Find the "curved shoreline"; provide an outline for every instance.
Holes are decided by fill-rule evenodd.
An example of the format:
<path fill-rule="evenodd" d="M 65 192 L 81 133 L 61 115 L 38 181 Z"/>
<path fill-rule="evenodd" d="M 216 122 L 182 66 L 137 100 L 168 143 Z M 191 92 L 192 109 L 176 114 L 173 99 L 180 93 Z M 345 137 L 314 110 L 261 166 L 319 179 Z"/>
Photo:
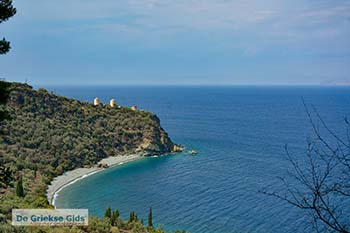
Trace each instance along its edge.
<path fill-rule="evenodd" d="M 56 208 L 55 203 L 59 192 L 68 186 L 74 183 L 79 180 L 83 179 L 98 172 L 105 170 L 105 168 L 95 166 L 90 168 L 78 168 L 67 172 L 59 176 L 54 178 L 53 180 L 48 186 L 46 194 L 48 201 L 52 205 Z M 101 160 L 98 164 L 107 164 L 109 168 L 118 165 L 120 165 L 143 158 L 144 158 L 144 154 L 134 154 L 130 155 L 124 155 L 112 156 Z"/>
<path fill-rule="evenodd" d="M 104 169 L 101 169 L 94 171 L 87 174 L 81 176 L 67 183 L 60 187 L 57 191 L 53 193 L 52 200 L 50 203 L 52 205 L 56 208 L 55 201 L 56 203 L 56 198 L 58 197 L 58 193 L 66 187 L 76 182 L 77 181 L 78 181 L 87 177 L 103 170 Z"/>

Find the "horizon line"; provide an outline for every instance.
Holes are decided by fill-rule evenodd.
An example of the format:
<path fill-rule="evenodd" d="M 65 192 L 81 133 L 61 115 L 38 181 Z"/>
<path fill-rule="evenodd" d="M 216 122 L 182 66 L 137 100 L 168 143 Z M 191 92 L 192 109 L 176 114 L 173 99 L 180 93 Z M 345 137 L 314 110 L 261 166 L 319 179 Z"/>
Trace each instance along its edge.
<path fill-rule="evenodd" d="M 64 84 L 32 84 L 26 83 L 29 85 L 35 87 L 76 87 L 80 86 L 89 87 L 350 87 L 350 84 L 78 84 L 74 83 Z"/>
<path fill-rule="evenodd" d="M 305 84 L 301 83 L 292 84 L 280 83 L 270 83 L 265 84 L 263 83 L 249 84 L 239 83 L 241 84 L 233 83 L 224 83 L 220 84 L 200 83 L 197 84 L 193 83 L 171 83 L 167 84 L 163 83 L 149 83 L 151 84 L 143 83 L 139 84 L 135 83 L 118 83 L 120 84 L 114 83 L 109 84 L 107 83 L 86 83 L 82 84 L 76 83 L 64 83 L 66 84 L 58 83 L 34 83 L 18 81 L 14 81 L 3 79 L 3 81 L 10 82 L 25 84 L 32 86 L 36 88 L 45 87 L 76 87 L 80 86 L 89 87 L 124 87 L 122 86 L 131 87 L 350 87 L 350 82 L 349 84 L 345 83 L 326 84 L 308 83 Z"/>

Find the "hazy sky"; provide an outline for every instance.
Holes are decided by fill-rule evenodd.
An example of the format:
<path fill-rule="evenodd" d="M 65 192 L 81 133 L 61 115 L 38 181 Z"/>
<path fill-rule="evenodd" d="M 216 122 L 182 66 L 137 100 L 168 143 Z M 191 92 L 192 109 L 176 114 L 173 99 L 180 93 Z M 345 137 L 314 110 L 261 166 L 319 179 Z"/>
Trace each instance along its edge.
<path fill-rule="evenodd" d="M 32 84 L 126 84 L 268 84 L 297 84 L 350 85 L 350 0 L 344 0 L 63 0 L 59 1 L 47 0 L 13 0 L 18 12 L 16 16 L 0 26 L 0 36 L 10 40 L 13 48 L 9 54 L 0 57 L 0 77 L 13 81 L 23 81 L 27 79 Z"/>

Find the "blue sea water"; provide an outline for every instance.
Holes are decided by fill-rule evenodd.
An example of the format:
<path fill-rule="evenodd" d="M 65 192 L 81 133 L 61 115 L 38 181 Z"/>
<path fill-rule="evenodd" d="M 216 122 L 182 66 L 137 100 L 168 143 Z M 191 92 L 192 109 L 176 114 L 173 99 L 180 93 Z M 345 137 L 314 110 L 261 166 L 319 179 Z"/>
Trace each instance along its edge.
<path fill-rule="evenodd" d="M 169 134 L 173 141 L 199 151 L 198 156 L 191 156 L 185 153 L 157 158 L 153 157 L 111 168 L 74 183 L 61 191 L 57 199 L 57 206 L 61 208 L 88 208 L 91 215 L 102 216 L 107 207 L 118 208 L 126 219 L 130 211 L 136 211 L 141 218 L 147 219 L 148 208 L 153 207 L 154 222 L 163 226 L 166 230 L 185 229 L 190 233 L 275 232 L 313 232 L 304 212 L 274 198 L 258 193 L 263 187 L 271 185 L 275 191 L 284 188 L 276 177 L 281 176 L 288 177 L 287 171 L 291 168 L 283 148 L 286 143 L 295 157 L 301 161 L 305 159 L 304 153 L 307 139 L 311 135 L 311 128 L 302 101 L 303 97 L 308 104 L 313 104 L 326 123 L 337 132 L 344 130 L 343 117 L 349 115 L 350 87 L 134 87 L 48 87 L 58 94 L 91 102 L 95 96 L 107 104 L 110 98 L 115 98 L 120 105 L 136 105 L 140 108 L 156 113 L 161 120 L 161 125 Z"/>

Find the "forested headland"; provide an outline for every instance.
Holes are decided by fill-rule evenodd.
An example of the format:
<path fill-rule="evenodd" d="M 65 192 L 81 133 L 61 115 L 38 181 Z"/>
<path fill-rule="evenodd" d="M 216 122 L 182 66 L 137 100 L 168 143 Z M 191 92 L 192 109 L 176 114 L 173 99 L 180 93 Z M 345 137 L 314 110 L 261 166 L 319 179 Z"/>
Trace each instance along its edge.
<path fill-rule="evenodd" d="M 111 156 L 138 153 L 145 155 L 162 154 L 171 152 L 174 144 L 160 125 L 160 121 L 157 116 L 149 112 L 138 110 L 132 110 L 127 107 L 112 107 L 102 104 L 98 106 L 88 103 L 56 95 L 44 89 L 35 90 L 27 84 L 15 83 L 7 83 L 10 94 L 6 105 L 0 106 L 7 117 L 0 124 L 0 190 L 1 194 L 0 203 L 0 218 L 1 232 L 163 232 L 163 230 L 142 224 L 140 219 L 134 218 L 124 221 L 118 216 L 114 223 L 108 216 L 103 219 L 93 218 L 89 227 L 43 228 L 15 228 L 10 225 L 11 217 L 11 209 L 16 208 L 53 208 L 48 202 L 46 195 L 47 186 L 53 178 L 75 168 L 93 166 L 102 159 Z"/>

